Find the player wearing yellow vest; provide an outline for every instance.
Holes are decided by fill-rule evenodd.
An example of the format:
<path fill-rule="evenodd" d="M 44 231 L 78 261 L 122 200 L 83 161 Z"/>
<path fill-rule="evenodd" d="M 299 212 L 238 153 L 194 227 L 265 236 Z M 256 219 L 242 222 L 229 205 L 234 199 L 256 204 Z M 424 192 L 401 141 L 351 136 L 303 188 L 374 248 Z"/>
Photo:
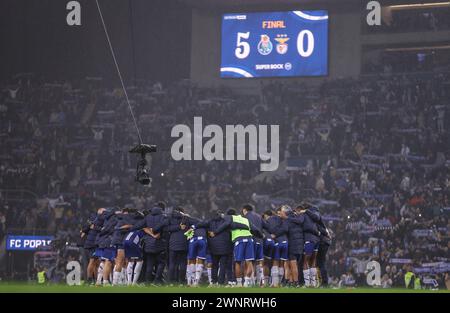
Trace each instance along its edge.
<path fill-rule="evenodd" d="M 37 272 L 37 280 L 38 284 L 45 284 L 46 280 L 46 273 L 44 269 L 43 269 Z"/>
<path fill-rule="evenodd" d="M 420 290 L 421 288 L 421 281 L 420 277 L 416 276 L 414 280 L 414 289 L 416 290 Z"/>
<path fill-rule="evenodd" d="M 407 288 L 411 288 L 411 281 L 414 281 L 415 277 L 414 273 L 410 271 L 407 271 L 405 274 L 404 278 L 405 282 L 405 287 Z"/>
<path fill-rule="evenodd" d="M 231 231 L 231 239 L 234 244 L 234 250 L 235 272 L 237 286 L 251 287 L 254 270 L 253 271 L 254 252 L 254 244 L 251 231 L 252 228 L 249 220 L 241 215 L 237 215 L 235 210 L 229 210 L 224 222 L 213 232 L 210 232 L 210 236 L 214 237 L 216 235 L 228 229 Z M 244 262 L 244 269 L 242 270 L 241 262 Z M 242 284 L 243 280 L 244 275 L 244 284 Z"/>

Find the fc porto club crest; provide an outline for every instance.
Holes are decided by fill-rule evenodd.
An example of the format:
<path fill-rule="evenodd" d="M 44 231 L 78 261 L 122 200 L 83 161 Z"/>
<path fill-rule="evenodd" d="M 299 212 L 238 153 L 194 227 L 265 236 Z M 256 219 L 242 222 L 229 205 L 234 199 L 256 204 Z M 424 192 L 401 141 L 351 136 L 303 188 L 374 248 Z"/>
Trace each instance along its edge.
<path fill-rule="evenodd" d="M 279 54 L 283 54 L 287 53 L 288 49 L 288 44 L 286 43 L 289 39 L 286 34 L 282 34 L 284 35 L 277 35 L 277 38 L 275 38 L 275 41 L 277 41 L 276 50 Z"/>
<path fill-rule="evenodd" d="M 269 36 L 265 34 L 263 34 L 262 36 L 261 34 L 261 39 L 257 46 L 258 50 L 258 52 L 262 55 L 267 55 L 271 53 L 273 49 L 273 45 L 271 41 Z"/>

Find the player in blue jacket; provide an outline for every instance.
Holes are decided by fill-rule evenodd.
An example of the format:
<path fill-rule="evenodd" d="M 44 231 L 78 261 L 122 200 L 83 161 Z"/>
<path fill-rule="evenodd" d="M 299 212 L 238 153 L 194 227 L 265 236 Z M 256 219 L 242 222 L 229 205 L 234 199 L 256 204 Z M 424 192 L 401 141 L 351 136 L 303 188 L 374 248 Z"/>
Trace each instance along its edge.
<path fill-rule="evenodd" d="M 116 256 L 116 250 L 112 243 L 112 238 L 115 226 L 117 222 L 114 208 L 106 209 L 102 214 L 104 214 L 104 221 L 103 226 L 99 233 L 99 248 L 102 249 L 102 256 L 101 258 L 104 263 L 103 270 L 103 285 L 105 286 L 111 284 L 110 273 L 111 275 L 114 260 Z"/>
<path fill-rule="evenodd" d="M 105 213 L 106 209 L 104 208 L 100 208 L 97 213 L 97 217 L 94 221 L 93 226 L 92 224 L 92 229 L 96 230 L 95 247 L 94 256 L 97 260 L 98 265 L 96 273 L 97 273 L 96 285 L 98 286 L 102 285 L 103 279 L 103 271 L 105 262 L 102 258 L 103 254 L 103 248 L 100 248 L 101 237 L 100 236 L 100 232 L 103 227 L 103 226 L 105 219 L 106 214 Z"/>
<path fill-rule="evenodd" d="M 117 222 L 113 233 L 112 240 L 112 245 L 116 250 L 116 255 L 114 268 L 113 275 L 113 280 L 112 284 L 115 285 L 124 284 L 126 279 L 125 262 L 125 254 L 123 244 L 126 235 L 128 231 L 127 229 L 121 226 L 128 225 L 132 225 L 135 217 L 135 212 L 128 208 L 124 208 L 118 213 L 116 215 Z"/>
<path fill-rule="evenodd" d="M 170 283 L 184 284 L 186 281 L 187 253 L 188 249 L 188 242 L 186 237 L 184 234 L 190 226 L 188 222 L 188 218 L 184 215 L 184 208 L 179 207 L 174 208 L 169 218 L 169 222 L 166 230 L 169 232 L 169 248 L 168 246 L 169 254 L 168 277 Z"/>
<path fill-rule="evenodd" d="M 331 235 L 331 231 L 327 227 L 319 211 L 316 207 L 312 207 L 306 211 L 308 215 L 317 225 L 320 234 L 319 239 L 320 239 L 317 253 L 315 258 L 315 262 L 319 271 L 320 275 L 320 279 L 321 285 L 326 286 L 328 285 L 328 276 L 325 264 L 326 262 L 326 256 L 328 249 L 332 242 Z"/>
<path fill-rule="evenodd" d="M 164 228 L 168 223 L 168 219 L 163 213 L 162 207 L 154 207 L 151 211 L 145 218 L 144 222 L 145 226 L 143 229 L 145 233 L 144 240 L 144 246 L 146 265 L 146 281 L 149 283 L 153 282 L 158 284 L 162 282 L 162 277 L 166 261 L 166 251 L 167 243 L 163 234 Z M 156 275 L 152 275 L 154 271 Z"/>
<path fill-rule="evenodd" d="M 84 243 L 83 247 L 86 253 L 88 259 L 87 270 L 87 280 L 89 284 L 95 284 L 96 274 L 99 263 L 99 259 L 95 256 L 96 244 L 96 238 L 98 233 L 100 229 L 99 225 L 99 218 L 98 218 L 102 211 L 99 208 L 96 213 L 90 218 L 88 220 L 86 224 L 81 231 L 81 237 L 84 238 Z"/>
<path fill-rule="evenodd" d="M 304 214 L 304 220 L 303 224 L 304 238 L 305 241 L 304 246 L 303 274 L 306 287 L 317 287 L 317 277 L 316 258 L 320 240 L 320 233 L 317 225 L 311 216 L 316 216 L 317 220 L 319 214 L 317 210 L 313 206 L 308 203 L 303 203 L 299 206 L 303 209 L 299 212 Z"/>
<path fill-rule="evenodd" d="M 288 249 L 289 262 L 288 260 L 289 274 L 288 279 L 291 286 L 295 287 L 299 286 L 300 277 L 299 272 L 299 266 L 301 266 L 302 262 L 304 243 L 303 230 L 304 214 L 300 213 L 298 209 L 294 210 L 290 210 L 289 212 L 282 212 L 283 216 L 286 220 L 288 225 L 288 240 L 289 244 Z"/>
<path fill-rule="evenodd" d="M 263 225 L 262 223 L 264 241 L 263 242 L 264 267 L 264 286 L 269 286 L 270 282 L 271 271 L 273 255 L 274 255 L 275 243 L 274 239 L 272 239 L 271 234 L 269 230 L 267 221 L 273 214 L 272 210 L 267 210 L 262 214 L 263 221 Z"/>
<path fill-rule="evenodd" d="M 231 234 L 230 230 L 226 230 L 213 237 L 208 237 L 208 244 L 212 259 L 212 283 L 215 284 L 224 285 L 227 279 L 229 282 L 233 280 L 232 275 L 232 256 L 233 246 L 231 240 Z M 224 222 L 224 215 L 219 211 L 213 212 L 213 217 L 209 221 L 208 230 L 210 235 L 217 231 L 218 227 Z"/>
<path fill-rule="evenodd" d="M 288 240 L 287 236 L 288 232 L 288 225 L 286 221 L 281 218 L 281 210 L 288 210 L 289 206 L 283 206 L 277 209 L 277 214 L 271 216 L 266 220 L 264 224 L 264 228 L 270 232 L 271 236 L 275 243 L 272 261 L 271 274 L 271 283 L 273 287 L 278 287 L 282 281 L 284 277 L 285 271 L 285 263 L 288 259 Z"/>

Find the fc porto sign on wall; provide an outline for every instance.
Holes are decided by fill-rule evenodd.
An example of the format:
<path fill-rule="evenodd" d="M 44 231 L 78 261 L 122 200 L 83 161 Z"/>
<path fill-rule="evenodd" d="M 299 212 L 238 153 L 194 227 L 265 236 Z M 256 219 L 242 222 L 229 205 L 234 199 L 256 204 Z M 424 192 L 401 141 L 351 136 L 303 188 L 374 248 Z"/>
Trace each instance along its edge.
<path fill-rule="evenodd" d="M 6 250 L 25 250 L 32 251 L 44 246 L 48 246 L 54 238 L 53 236 L 25 236 L 7 235 Z"/>
<path fill-rule="evenodd" d="M 323 76 L 328 74 L 328 12 L 323 10 L 314 11 L 299 11 L 225 14 L 222 18 L 222 38 L 221 77 L 228 78 L 251 77 L 276 77 L 305 76 Z"/>

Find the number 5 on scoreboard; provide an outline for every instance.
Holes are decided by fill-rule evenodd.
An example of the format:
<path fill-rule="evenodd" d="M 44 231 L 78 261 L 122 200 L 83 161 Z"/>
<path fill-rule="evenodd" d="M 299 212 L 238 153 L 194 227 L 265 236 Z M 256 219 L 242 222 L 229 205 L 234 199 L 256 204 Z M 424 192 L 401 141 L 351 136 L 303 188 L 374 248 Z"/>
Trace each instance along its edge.
<path fill-rule="evenodd" d="M 244 39 L 249 39 L 250 33 L 250 32 L 243 33 L 239 32 L 237 34 L 236 48 L 235 51 L 235 56 L 240 59 L 244 59 L 249 55 L 250 51 L 250 45 L 246 42 L 241 40 Z"/>

